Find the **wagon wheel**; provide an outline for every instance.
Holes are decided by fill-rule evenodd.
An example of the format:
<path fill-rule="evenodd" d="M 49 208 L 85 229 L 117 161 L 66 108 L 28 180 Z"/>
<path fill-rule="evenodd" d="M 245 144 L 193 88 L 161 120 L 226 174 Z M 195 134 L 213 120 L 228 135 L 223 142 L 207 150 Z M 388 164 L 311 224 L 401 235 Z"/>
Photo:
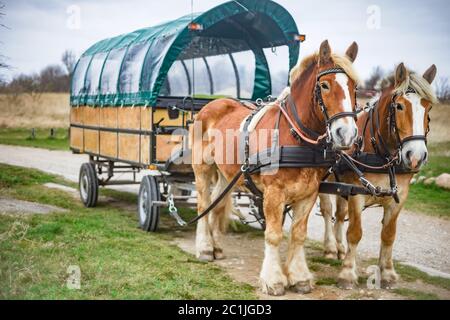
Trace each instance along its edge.
<path fill-rule="evenodd" d="M 139 224 L 141 228 L 145 231 L 153 232 L 157 229 L 159 221 L 160 210 L 158 206 L 152 205 L 153 201 L 160 201 L 161 198 L 158 181 L 154 176 L 146 175 L 141 181 L 138 199 L 138 212 Z"/>
<path fill-rule="evenodd" d="M 79 187 L 80 197 L 85 207 L 95 207 L 97 203 L 98 197 L 98 192 L 99 186 L 98 179 L 95 168 L 95 165 L 91 163 L 83 163 L 80 169 L 79 178 Z"/>

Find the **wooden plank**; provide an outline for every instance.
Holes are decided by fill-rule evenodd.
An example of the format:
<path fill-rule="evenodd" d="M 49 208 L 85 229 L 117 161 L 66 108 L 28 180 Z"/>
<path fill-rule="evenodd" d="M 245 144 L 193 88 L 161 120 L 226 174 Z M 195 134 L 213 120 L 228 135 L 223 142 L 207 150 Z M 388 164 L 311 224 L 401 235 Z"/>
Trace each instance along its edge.
<path fill-rule="evenodd" d="M 111 128 L 117 128 L 117 123 L 118 121 L 117 116 L 118 116 L 117 112 L 118 108 L 116 107 L 104 107 L 99 109 L 100 111 L 100 124 L 98 124 L 102 127 Z"/>
<path fill-rule="evenodd" d="M 128 134 L 120 133 L 119 136 L 119 153 L 118 157 L 119 159 L 131 161 L 135 162 L 139 162 L 139 135 L 135 134 Z"/>
<path fill-rule="evenodd" d="M 150 163 L 150 136 L 141 135 L 141 148 L 140 153 L 141 151 L 140 158 L 140 162 L 144 164 L 149 165 Z"/>
<path fill-rule="evenodd" d="M 156 135 L 156 161 L 164 161 L 168 160 L 173 153 L 179 151 L 182 146 L 182 137 L 184 136 L 178 135 Z"/>
<path fill-rule="evenodd" d="M 95 126 L 99 126 L 100 123 L 99 118 L 100 112 L 100 108 L 88 107 L 83 107 L 83 124 L 86 125 Z"/>
<path fill-rule="evenodd" d="M 155 109 L 154 114 L 153 112 L 154 122 L 156 123 L 162 119 L 165 118 L 160 123 L 161 126 L 182 126 L 183 124 L 183 116 L 181 112 L 180 113 L 178 118 L 176 119 L 170 119 L 168 114 L 168 110 L 166 109 Z M 192 112 L 187 112 L 189 113 L 186 113 L 184 117 L 185 117 L 184 125 L 186 124 L 186 120 L 190 119 L 190 113 Z"/>
<path fill-rule="evenodd" d="M 149 131 L 152 130 L 152 108 L 146 107 L 148 108 L 141 107 L 141 129 Z"/>
<path fill-rule="evenodd" d="M 118 137 L 117 133 L 111 132 L 107 132 L 101 131 L 100 134 L 100 150 L 99 154 L 110 157 L 115 158 L 117 158 L 117 145 Z"/>
<path fill-rule="evenodd" d="M 71 107 L 70 112 L 70 123 L 73 124 L 83 124 L 83 116 L 84 108 L 86 107 Z"/>
<path fill-rule="evenodd" d="M 83 145 L 83 129 L 81 128 L 70 127 L 70 147 L 76 149 L 80 152 L 84 152 Z"/>
<path fill-rule="evenodd" d="M 118 113 L 118 126 L 119 128 L 128 129 L 140 129 L 140 122 L 141 124 L 140 115 L 141 107 L 135 107 L 133 108 L 129 107 L 125 107 L 121 108 L 119 107 L 117 111 Z"/>
<path fill-rule="evenodd" d="M 99 152 L 98 144 L 99 140 L 99 131 L 97 130 L 84 129 L 84 151 L 93 153 L 98 154 Z"/>

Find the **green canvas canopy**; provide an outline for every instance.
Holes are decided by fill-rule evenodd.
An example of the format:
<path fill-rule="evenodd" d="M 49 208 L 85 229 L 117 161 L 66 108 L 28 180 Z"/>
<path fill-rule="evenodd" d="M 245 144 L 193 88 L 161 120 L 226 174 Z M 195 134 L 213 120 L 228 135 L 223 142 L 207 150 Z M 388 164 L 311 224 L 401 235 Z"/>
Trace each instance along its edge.
<path fill-rule="evenodd" d="M 71 87 L 71 105 L 120 106 L 140 105 L 155 106 L 159 97 L 167 96 L 171 97 L 204 96 L 208 97 L 227 96 L 251 100 L 277 94 L 288 82 L 288 72 L 297 62 L 300 47 L 299 34 L 295 21 L 283 7 L 270 0 L 238 0 L 224 3 L 206 12 L 187 15 L 175 20 L 100 41 L 89 48 L 80 58 L 74 70 Z"/>

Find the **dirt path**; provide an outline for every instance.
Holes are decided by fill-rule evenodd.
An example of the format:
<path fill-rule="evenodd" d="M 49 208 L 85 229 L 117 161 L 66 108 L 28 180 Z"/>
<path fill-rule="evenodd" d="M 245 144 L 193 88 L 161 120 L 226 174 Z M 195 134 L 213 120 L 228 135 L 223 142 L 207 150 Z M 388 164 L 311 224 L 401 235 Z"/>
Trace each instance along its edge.
<path fill-rule="evenodd" d="M 315 299 L 327 300 L 358 299 L 387 299 L 391 300 L 400 299 L 405 299 L 405 297 L 390 290 L 369 290 L 364 280 L 357 288 L 350 290 L 342 290 L 338 288 L 334 282 L 340 270 L 340 265 L 329 265 L 322 260 L 322 248 L 309 241 L 306 246 L 306 250 L 310 268 L 314 275 L 316 284 L 314 290 L 308 294 L 300 294 L 287 290 L 285 295 L 277 297 L 266 295 L 259 290 L 256 291 L 260 299 L 304 300 Z M 262 262 L 264 247 L 264 240 L 261 234 L 249 233 L 231 233 L 227 234 L 224 240 L 224 252 L 227 258 L 223 260 L 217 260 L 213 262 L 223 268 L 231 277 L 240 282 L 247 283 L 257 288 L 259 287 L 259 272 Z M 417 290 L 424 293 L 434 294 L 441 299 L 450 299 L 450 291 L 434 286 L 423 283 L 418 284 L 404 281 L 401 278 L 396 286 L 410 290 Z M 177 235 L 175 242 L 181 249 L 195 255 L 195 232 L 184 232 Z M 367 277 L 366 271 L 368 263 L 360 260 L 358 272 L 361 277 Z M 287 242 L 285 238 L 281 247 L 281 256 L 286 258 Z"/>
<path fill-rule="evenodd" d="M 394 257 L 398 260 L 414 265 L 436 275 L 446 276 L 450 277 L 450 252 L 449 248 L 450 238 L 450 221 L 404 211 L 399 218 L 398 235 L 394 250 Z M 87 155 L 75 155 L 67 151 L 51 151 L 42 149 L 21 147 L 0 145 L 0 162 L 15 165 L 33 168 L 52 173 L 61 175 L 70 180 L 77 181 L 80 165 L 88 160 Z M 377 208 L 365 210 L 363 217 L 363 225 L 364 235 L 359 247 L 362 258 L 377 257 L 379 249 L 379 235 L 381 224 L 381 210 Z M 312 212 L 308 227 L 308 238 L 321 241 L 323 236 L 323 219 Z M 125 191 L 137 192 L 139 186 L 124 186 L 115 188 Z M 252 268 L 254 276 L 258 275 L 254 270 L 259 270 L 259 261 L 255 261 L 256 265 Z M 186 251 L 190 251 L 193 247 L 192 243 L 183 246 Z M 233 260 L 225 260 L 224 263 L 234 263 Z M 237 246 L 241 252 L 244 251 L 241 246 Z M 259 251 L 255 256 L 261 257 Z M 236 260 L 239 255 L 236 254 Z"/>

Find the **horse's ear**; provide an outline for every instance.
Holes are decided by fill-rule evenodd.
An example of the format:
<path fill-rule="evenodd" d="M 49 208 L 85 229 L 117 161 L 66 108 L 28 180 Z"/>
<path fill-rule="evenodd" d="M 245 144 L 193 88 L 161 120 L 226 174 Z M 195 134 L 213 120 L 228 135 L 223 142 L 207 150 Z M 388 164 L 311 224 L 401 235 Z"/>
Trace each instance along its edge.
<path fill-rule="evenodd" d="M 327 64 L 332 63 L 331 53 L 331 49 L 329 45 L 328 40 L 326 40 L 321 43 L 321 44 L 319 52 L 319 66 L 322 66 Z"/>
<path fill-rule="evenodd" d="M 400 63 L 397 67 L 395 73 L 395 87 L 397 87 L 401 84 L 406 80 L 408 76 L 408 72 L 406 68 L 403 63 Z"/>
<path fill-rule="evenodd" d="M 352 61 L 350 62 L 354 62 L 357 56 L 358 52 L 358 46 L 356 42 L 353 42 L 349 47 L 346 52 L 347 57 Z"/>
<path fill-rule="evenodd" d="M 423 78 L 430 84 L 432 83 L 435 78 L 437 71 L 437 67 L 433 64 L 427 69 L 423 75 Z"/>

